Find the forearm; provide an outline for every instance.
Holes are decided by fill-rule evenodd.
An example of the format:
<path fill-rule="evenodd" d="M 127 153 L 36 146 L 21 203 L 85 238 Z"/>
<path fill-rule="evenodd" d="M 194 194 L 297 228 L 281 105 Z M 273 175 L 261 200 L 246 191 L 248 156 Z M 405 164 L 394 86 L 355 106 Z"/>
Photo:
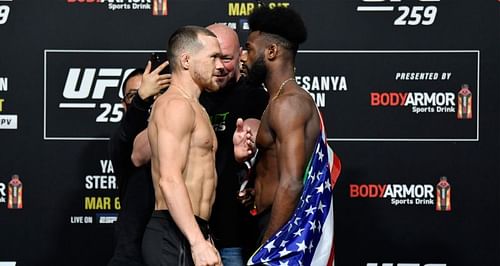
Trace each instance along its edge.
<path fill-rule="evenodd" d="M 275 233 L 288 221 L 295 210 L 302 191 L 303 183 L 298 181 L 293 182 L 289 182 L 284 184 L 280 184 L 276 192 L 272 208 L 271 215 L 268 225 L 265 232 L 263 236 L 262 243 L 263 243 L 270 237 Z"/>
<path fill-rule="evenodd" d="M 179 180 L 170 180 L 160 179 L 160 187 L 167 205 L 170 213 L 175 222 L 183 234 L 188 240 L 191 246 L 198 242 L 205 240 L 201 231 L 195 219 L 187 189 L 182 179 L 180 177 Z"/>

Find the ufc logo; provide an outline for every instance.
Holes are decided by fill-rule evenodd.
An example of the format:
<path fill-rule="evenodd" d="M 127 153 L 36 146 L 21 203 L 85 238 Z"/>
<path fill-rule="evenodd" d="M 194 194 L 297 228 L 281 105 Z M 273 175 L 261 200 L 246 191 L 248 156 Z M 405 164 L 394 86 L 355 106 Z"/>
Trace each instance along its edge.
<path fill-rule="evenodd" d="M 90 97 L 93 99 L 103 99 L 105 91 L 112 88 L 119 98 L 122 98 L 122 94 L 120 87 L 124 80 L 133 69 L 128 69 L 124 71 L 120 68 L 102 68 L 98 70 L 95 68 L 87 68 L 83 69 L 77 68 L 70 68 L 68 73 L 63 92 L 63 97 L 66 99 L 86 99 Z"/>

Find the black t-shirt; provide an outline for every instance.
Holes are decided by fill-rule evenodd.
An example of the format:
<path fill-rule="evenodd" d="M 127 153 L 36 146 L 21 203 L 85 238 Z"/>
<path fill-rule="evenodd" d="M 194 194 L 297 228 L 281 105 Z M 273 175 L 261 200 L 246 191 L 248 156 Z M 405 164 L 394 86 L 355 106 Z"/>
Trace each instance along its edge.
<path fill-rule="evenodd" d="M 236 127 L 236 119 L 241 118 L 253 118 L 260 119 L 268 101 L 268 94 L 262 87 L 249 84 L 243 76 L 235 84 L 215 93 L 201 93 L 200 102 L 208 112 L 218 140 L 218 149 L 216 155 L 216 167 L 218 178 L 215 201 L 210 220 L 210 226 L 217 248 L 254 246 L 256 235 L 253 228 L 249 210 L 244 208 L 236 198 L 240 185 L 241 178 L 237 176 L 245 166 L 236 162 L 234 156 L 232 137 Z"/>
<path fill-rule="evenodd" d="M 135 137 L 143 130 L 147 127 L 147 120 L 149 116 L 149 109 L 152 104 L 152 100 L 143 100 L 139 97 L 134 97 L 118 128 L 111 137 L 108 144 L 109 155 L 113 165 L 114 170 L 118 180 L 119 195 L 122 200 L 126 190 L 128 182 L 132 172 L 136 170 L 131 160 L 131 156 Z"/>

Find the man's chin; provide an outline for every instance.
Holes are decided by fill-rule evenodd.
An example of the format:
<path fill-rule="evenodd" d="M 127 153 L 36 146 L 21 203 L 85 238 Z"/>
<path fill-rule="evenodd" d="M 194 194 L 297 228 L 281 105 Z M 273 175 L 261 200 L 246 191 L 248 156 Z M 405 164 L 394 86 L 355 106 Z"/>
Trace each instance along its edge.
<path fill-rule="evenodd" d="M 225 77 L 216 77 L 215 81 L 219 86 L 220 87 L 224 87 L 226 85 L 228 81 L 227 76 L 223 76 Z"/>
<path fill-rule="evenodd" d="M 213 83 L 209 86 L 206 87 L 205 90 L 206 91 L 210 93 L 215 92 L 217 92 L 221 87 L 221 85 L 219 83 L 215 82 Z"/>

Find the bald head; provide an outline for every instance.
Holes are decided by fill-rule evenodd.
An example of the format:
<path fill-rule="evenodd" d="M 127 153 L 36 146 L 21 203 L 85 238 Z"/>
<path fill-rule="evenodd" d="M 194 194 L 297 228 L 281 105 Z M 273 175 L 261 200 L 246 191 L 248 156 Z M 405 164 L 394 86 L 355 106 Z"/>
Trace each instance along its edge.
<path fill-rule="evenodd" d="M 222 54 L 222 60 L 224 67 L 224 72 L 217 79 L 220 86 L 224 88 L 231 84 L 236 82 L 239 79 L 240 75 L 239 63 L 241 50 L 238 35 L 234 30 L 223 24 L 212 24 L 207 27 L 207 29 L 214 33 L 216 36 L 220 45 Z"/>
<path fill-rule="evenodd" d="M 226 47 L 227 49 L 232 51 L 232 53 L 239 53 L 240 43 L 239 44 L 239 39 L 237 34 L 234 30 L 223 24 L 213 24 L 209 26 L 208 25 L 207 29 L 213 32 L 217 37 L 220 45 L 222 49 L 222 47 Z"/>

